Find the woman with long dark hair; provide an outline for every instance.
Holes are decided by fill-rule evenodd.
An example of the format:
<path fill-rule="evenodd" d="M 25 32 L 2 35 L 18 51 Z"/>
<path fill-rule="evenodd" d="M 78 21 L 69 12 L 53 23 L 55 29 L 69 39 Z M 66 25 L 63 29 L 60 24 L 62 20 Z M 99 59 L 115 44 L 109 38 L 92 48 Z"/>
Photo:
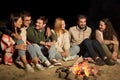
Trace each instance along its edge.
<path fill-rule="evenodd" d="M 30 72 L 34 72 L 34 70 L 30 65 L 27 60 L 27 57 L 30 56 L 32 60 L 32 61 L 35 65 L 35 67 L 39 70 L 43 70 L 42 66 L 39 64 L 39 61 L 37 57 L 36 52 L 34 48 L 31 44 L 27 44 L 26 35 L 26 30 L 23 26 L 22 28 L 22 23 L 23 23 L 21 15 L 18 13 L 12 13 L 10 16 L 10 18 L 6 27 L 3 27 L 4 31 L 3 30 L 4 34 L 8 35 L 13 42 L 14 42 L 13 45 L 10 46 L 10 50 L 12 50 L 12 53 L 13 53 L 16 51 L 13 51 L 17 49 L 18 53 L 18 55 L 17 60 L 14 61 L 18 62 L 20 59 L 24 65 L 24 66 L 26 70 L 26 71 Z M 10 59 L 8 58 L 13 56 L 13 54 L 12 54 L 10 56 L 10 52 L 9 51 L 9 56 L 8 57 L 8 53 L 4 53 L 7 54 L 4 56 L 7 56 L 7 59 Z M 30 55 L 26 55 L 26 50 L 29 54 Z M 17 45 L 21 45 L 22 46 L 17 46 Z M 4 36 L 3 39 L 5 38 Z M 4 63 L 7 64 L 9 63 Z M 2 47 L 4 47 L 3 45 Z"/>
<path fill-rule="evenodd" d="M 110 20 L 111 19 L 105 18 L 104 18 L 100 20 L 99 23 L 99 29 L 96 30 L 96 38 L 102 45 L 105 51 L 108 56 L 108 57 L 113 58 L 111 59 L 116 61 L 118 57 L 118 54 L 119 42 L 117 38 L 117 35 L 114 29 Z"/>

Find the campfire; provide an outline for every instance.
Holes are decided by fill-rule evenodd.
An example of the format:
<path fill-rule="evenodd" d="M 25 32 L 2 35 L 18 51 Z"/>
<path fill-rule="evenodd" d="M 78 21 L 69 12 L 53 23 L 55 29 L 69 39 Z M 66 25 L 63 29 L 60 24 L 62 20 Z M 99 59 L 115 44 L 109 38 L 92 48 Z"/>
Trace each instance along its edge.
<path fill-rule="evenodd" d="M 56 71 L 58 74 L 58 76 L 67 80 L 90 80 L 88 79 L 92 80 L 96 80 L 98 72 L 98 69 L 97 71 L 95 64 L 94 66 L 89 64 L 87 59 L 86 59 L 82 61 L 78 59 L 72 66 L 66 67 L 61 67 L 56 70 Z M 93 79 L 90 79 L 91 78 Z"/>
<path fill-rule="evenodd" d="M 92 75 L 96 75 L 97 73 L 96 67 L 94 66 L 89 66 L 88 60 L 85 60 L 81 62 L 72 66 L 70 69 L 75 75 L 84 76 L 90 77 L 88 76 Z"/>

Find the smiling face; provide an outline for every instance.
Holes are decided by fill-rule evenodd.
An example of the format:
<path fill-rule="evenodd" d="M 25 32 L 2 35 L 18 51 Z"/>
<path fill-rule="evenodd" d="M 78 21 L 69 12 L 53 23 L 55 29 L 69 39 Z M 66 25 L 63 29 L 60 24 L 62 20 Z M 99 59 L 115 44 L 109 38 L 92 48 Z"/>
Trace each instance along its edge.
<path fill-rule="evenodd" d="M 36 29 L 40 30 L 43 29 L 46 24 L 44 24 L 43 20 L 39 19 L 37 19 L 36 24 Z"/>
<path fill-rule="evenodd" d="M 80 28 L 85 28 L 86 26 L 86 18 L 82 18 L 77 21 L 77 22 Z"/>
<path fill-rule="evenodd" d="M 64 19 L 60 17 L 59 17 L 55 19 L 55 23 L 54 26 L 55 30 L 60 31 L 65 30 L 66 25 Z"/>
<path fill-rule="evenodd" d="M 63 29 L 64 30 L 66 25 L 64 20 L 62 20 L 61 23 L 61 29 Z"/>
<path fill-rule="evenodd" d="M 99 22 L 99 27 L 102 32 L 105 31 L 106 27 L 105 23 L 102 21 Z"/>
<path fill-rule="evenodd" d="M 29 27 L 31 22 L 31 16 L 26 16 L 25 18 L 24 16 L 23 22 L 24 26 Z"/>
<path fill-rule="evenodd" d="M 22 18 L 20 18 L 22 17 L 18 18 L 18 20 L 14 22 L 14 26 L 17 28 L 21 28 L 22 22 Z"/>

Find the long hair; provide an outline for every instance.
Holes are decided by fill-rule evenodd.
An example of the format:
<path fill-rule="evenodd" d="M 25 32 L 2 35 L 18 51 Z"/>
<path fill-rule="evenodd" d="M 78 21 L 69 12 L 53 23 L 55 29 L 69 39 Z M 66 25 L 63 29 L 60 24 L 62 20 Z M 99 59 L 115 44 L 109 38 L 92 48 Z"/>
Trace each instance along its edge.
<path fill-rule="evenodd" d="M 66 31 L 64 30 L 66 29 L 62 29 L 62 21 L 64 21 L 64 19 L 60 17 L 59 17 L 55 19 L 54 28 L 54 30 L 58 38 L 60 36 L 60 32 L 62 32 L 63 35 Z"/>
<path fill-rule="evenodd" d="M 113 36 L 113 35 L 117 37 L 117 35 L 110 20 L 108 18 L 104 18 L 99 21 L 103 21 L 105 23 L 106 27 L 105 31 L 103 32 L 104 38 L 105 39 L 107 39 L 112 40 Z"/>
<path fill-rule="evenodd" d="M 19 13 L 12 13 L 10 16 L 9 23 L 8 23 L 11 28 L 12 26 L 12 31 L 15 32 L 15 27 L 14 22 L 17 22 L 20 17 L 21 17 Z M 17 33 L 20 34 L 21 32 L 21 31 L 18 27 L 17 29 Z"/>

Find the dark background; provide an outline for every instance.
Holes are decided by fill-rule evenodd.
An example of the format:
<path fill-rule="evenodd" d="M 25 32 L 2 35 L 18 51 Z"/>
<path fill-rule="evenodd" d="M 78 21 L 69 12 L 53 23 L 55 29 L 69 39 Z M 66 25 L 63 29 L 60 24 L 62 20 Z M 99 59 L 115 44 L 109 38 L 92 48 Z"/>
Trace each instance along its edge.
<path fill-rule="evenodd" d="M 0 20 L 7 20 L 9 16 L 12 12 L 20 12 L 24 10 L 28 10 L 32 15 L 33 20 L 34 20 L 38 17 L 42 15 L 46 15 L 44 16 L 48 17 L 49 21 L 48 23 L 51 25 L 53 24 L 55 18 L 58 17 L 62 17 L 66 20 L 67 28 L 66 26 L 67 30 L 70 26 L 75 25 L 76 21 L 76 16 L 79 14 L 83 14 L 87 15 L 88 19 L 88 23 L 87 23 L 93 30 L 97 28 L 98 26 L 98 20 L 103 17 L 107 17 L 110 18 L 117 33 L 120 38 L 120 35 L 120 4 L 120 0 L 0 0 Z"/>

